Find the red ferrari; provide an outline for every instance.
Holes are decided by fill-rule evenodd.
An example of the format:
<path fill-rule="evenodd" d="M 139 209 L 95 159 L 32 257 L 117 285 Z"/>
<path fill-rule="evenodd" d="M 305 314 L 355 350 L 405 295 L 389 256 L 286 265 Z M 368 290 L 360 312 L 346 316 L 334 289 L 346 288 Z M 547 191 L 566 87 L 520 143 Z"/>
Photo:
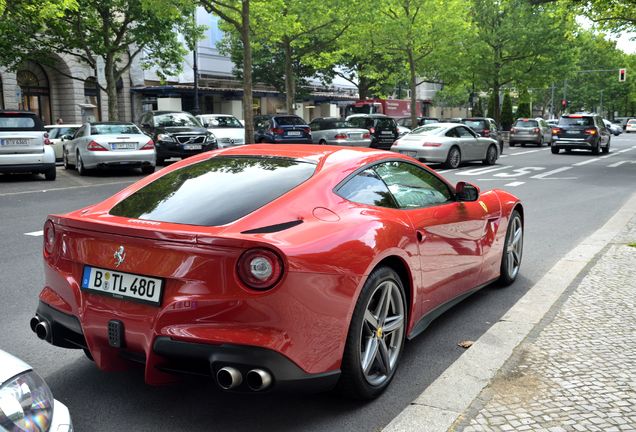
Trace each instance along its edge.
<path fill-rule="evenodd" d="M 57 346 L 82 349 L 102 370 L 116 370 L 142 363 L 147 384 L 160 384 L 175 380 L 175 371 L 211 376 L 222 389 L 251 392 L 290 388 L 321 390 L 336 387 L 356 398 L 374 398 L 386 388 L 395 374 L 405 340 L 415 337 L 445 310 L 491 282 L 513 283 L 520 269 L 523 240 L 523 206 L 514 195 L 498 190 L 481 193 L 477 187 L 460 181 L 455 187 L 429 168 L 408 157 L 380 150 L 308 145 L 249 145 L 205 153 L 185 159 L 137 182 L 103 202 L 67 214 L 49 216 L 44 226 L 45 283 L 31 327 L 39 337 Z"/>

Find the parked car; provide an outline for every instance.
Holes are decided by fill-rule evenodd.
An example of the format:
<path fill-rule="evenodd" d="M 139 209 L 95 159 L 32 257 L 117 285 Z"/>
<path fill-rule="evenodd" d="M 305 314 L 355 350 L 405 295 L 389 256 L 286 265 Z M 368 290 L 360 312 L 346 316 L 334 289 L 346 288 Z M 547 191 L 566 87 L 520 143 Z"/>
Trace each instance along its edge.
<path fill-rule="evenodd" d="M 398 126 L 395 120 L 392 118 L 382 114 L 355 114 L 347 117 L 346 120 L 357 127 L 367 129 L 371 135 L 371 147 L 388 150 L 399 136 Z"/>
<path fill-rule="evenodd" d="M 217 141 L 213 134 L 203 127 L 196 118 L 187 112 L 175 111 L 148 111 L 141 116 L 138 123 L 144 133 L 151 137 L 155 144 L 157 165 L 163 165 L 168 158 L 185 158 L 199 153 L 217 148 Z"/>
<path fill-rule="evenodd" d="M 43 173 L 46 180 L 55 180 L 56 176 L 55 157 L 54 149 L 50 146 L 50 142 L 41 120 L 35 113 L 24 111 L 10 111 L 0 110 L 0 173 Z"/>
<path fill-rule="evenodd" d="M 68 408 L 62 403 L 54 399 L 52 392 L 44 380 L 25 362 L 0 349 L 0 430 L 5 431 L 72 432 L 73 428 L 71 417 Z"/>
<path fill-rule="evenodd" d="M 206 114 L 196 116 L 203 126 L 216 138 L 217 142 L 218 148 L 222 148 L 246 144 L 245 143 L 245 129 L 242 123 L 234 116 L 226 114 Z"/>
<path fill-rule="evenodd" d="M 621 126 L 617 124 L 615 124 L 606 119 L 602 119 L 607 129 L 615 136 L 617 136 L 623 133 L 623 130 Z"/>
<path fill-rule="evenodd" d="M 550 119 L 545 122 L 551 127 L 557 126 L 559 121 L 559 119 Z"/>
<path fill-rule="evenodd" d="M 558 126 L 552 129 L 553 138 L 552 143 L 551 150 L 553 154 L 558 154 L 562 148 L 569 152 L 573 149 L 578 149 L 591 150 L 593 155 L 597 155 L 601 151 L 609 154 L 611 137 L 609 130 L 605 126 L 600 116 L 595 114 L 570 114 L 561 116 Z"/>
<path fill-rule="evenodd" d="M 154 142 L 133 123 L 109 122 L 84 123 L 76 132 L 72 140 L 63 142 L 63 163 L 65 169 L 76 168 L 79 175 L 85 175 L 92 169 L 110 167 L 140 167 L 143 174 L 149 174 L 155 171 L 155 163 L 156 155 Z"/>
<path fill-rule="evenodd" d="M 500 154 L 503 154 L 504 148 L 504 140 L 499 128 L 494 119 L 483 117 L 472 117 L 468 118 L 462 118 L 460 122 L 470 127 L 475 132 L 484 137 L 496 140 L 499 144 L 500 150 Z"/>
<path fill-rule="evenodd" d="M 625 130 L 627 133 L 636 132 L 636 119 L 631 119 L 627 121 L 625 128 Z"/>
<path fill-rule="evenodd" d="M 519 144 L 522 146 L 529 144 L 534 144 L 540 147 L 544 145 L 550 145 L 552 138 L 552 129 L 544 119 L 540 118 L 531 119 L 525 118 L 521 118 L 516 120 L 511 129 L 509 135 L 509 146 L 513 147 Z"/>
<path fill-rule="evenodd" d="M 398 124 L 397 126 L 398 132 L 398 138 L 403 136 L 410 132 L 412 130 L 404 126 L 402 126 Z"/>
<path fill-rule="evenodd" d="M 415 125 L 412 124 L 411 117 L 398 118 L 397 123 L 399 126 L 403 126 L 412 130 L 413 129 L 418 126 L 421 126 L 433 123 L 438 123 L 440 119 L 431 117 L 417 117 L 417 124 Z"/>
<path fill-rule="evenodd" d="M 255 116 L 254 121 L 254 143 L 261 143 L 291 144 L 294 143 L 300 144 L 304 143 L 311 144 L 313 141 L 310 127 L 305 120 L 295 115 L 281 114 L 279 115 L 265 115 Z"/>
<path fill-rule="evenodd" d="M 456 168 L 463 162 L 479 160 L 488 165 L 494 164 L 500 155 L 497 141 L 491 138 L 479 137 L 474 131 L 462 124 L 452 123 L 436 123 L 418 127 L 395 142 L 391 148 L 392 151 L 412 157 L 422 162 L 433 162 L 444 163 L 447 168 Z"/>
<path fill-rule="evenodd" d="M 55 125 L 46 125 L 45 130 L 47 131 L 49 140 L 54 150 L 56 162 L 62 161 L 63 157 L 63 141 L 66 140 L 71 139 L 75 132 L 82 124 L 57 124 Z"/>
<path fill-rule="evenodd" d="M 614 123 L 619 124 L 620 124 L 624 131 L 626 130 L 627 122 L 631 119 L 633 119 L 633 117 L 615 117 L 614 119 Z"/>
<path fill-rule="evenodd" d="M 368 129 L 358 128 L 349 122 L 335 117 L 329 117 L 327 118 L 315 118 L 309 125 L 311 130 L 313 141 L 322 144 L 353 146 L 360 147 L 369 147 L 371 143 L 371 136 Z"/>
<path fill-rule="evenodd" d="M 282 389 L 325 390 L 338 384 L 341 391 L 360 400 L 378 397 L 395 376 L 405 341 L 421 333 L 435 317 L 479 288 L 497 280 L 503 285 L 511 284 L 519 274 L 523 251 L 524 210 L 518 198 L 502 190 L 482 192 L 475 186 L 461 181 L 454 186 L 434 171 L 410 157 L 366 148 L 268 144 L 229 148 L 202 154 L 176 163 L 97 204 L 65 214 L 49 215 L 43 227 L 44 292 L 40 295 L 34 320 L 45 329 L 38 336 L 56 346 L 88 349 L 99 369 L 142 367 L 147 384 L 167 383 L 166 373 L 184 372 L 210 376 L 224 390 L 251 393 Z"/>

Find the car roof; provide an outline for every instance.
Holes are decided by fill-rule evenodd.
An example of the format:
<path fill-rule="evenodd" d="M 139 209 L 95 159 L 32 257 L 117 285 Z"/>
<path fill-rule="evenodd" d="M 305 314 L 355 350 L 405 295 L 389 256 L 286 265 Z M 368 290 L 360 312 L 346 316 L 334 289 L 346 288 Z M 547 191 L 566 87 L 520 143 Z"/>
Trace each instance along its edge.
<path fill-rule="evenodd" d="M 154 110 L 152 111 L 147 111 L 155 115 L 170 114 L 181 113 L 190 114 L 190 113 L 186 111 L 176 110 Z"/>
<path fill-rule="evenodd" d="M 49 129 L 56 128 L 61 128 L 76 127 L 78 128 L 82 126 L 81 124 L 51 124 L 49 125 L 45 125 L 45 128 L 51 128 Z"/>
<path fill-rule="evenodd" d="M 388 116 L 383 114 L 353 114 L 347 117 L 348 118 L 354 118 L 358 117 L 369 118 L 392 118 Z"/>
<path fill-rule="evenodd" d="M 199 117 L 204 117 L 208 116 L 221 117 L 235 117 L 234 115 L 228 114 L 217 114 L 211 113 L 213 114 L 200 114 L 196 116 Z"/>

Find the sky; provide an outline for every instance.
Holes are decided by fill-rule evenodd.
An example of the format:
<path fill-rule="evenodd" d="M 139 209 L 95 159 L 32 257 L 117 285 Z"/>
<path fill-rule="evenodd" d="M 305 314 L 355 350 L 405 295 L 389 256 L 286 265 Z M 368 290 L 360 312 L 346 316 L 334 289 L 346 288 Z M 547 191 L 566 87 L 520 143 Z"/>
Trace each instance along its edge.
<path fill-rule="evenodd" d="M 616 38 L 617 42 L 617 47 L 622 50 L 630 54 L 636 53 L 636 41 L 631 39 L 636 38 L 636 33 L 624 33 L 619 36 L 621 37 Z"/>

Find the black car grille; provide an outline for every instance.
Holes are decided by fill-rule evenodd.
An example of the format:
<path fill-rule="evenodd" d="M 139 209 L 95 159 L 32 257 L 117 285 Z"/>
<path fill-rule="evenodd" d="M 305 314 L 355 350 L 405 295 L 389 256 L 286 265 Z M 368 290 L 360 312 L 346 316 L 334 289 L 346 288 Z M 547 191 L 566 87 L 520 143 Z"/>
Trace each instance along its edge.
<path fill-rule="evenodd" d="M 188 135 L 186 136 L 177 136 L 175 137 L 177 141 L 181 144 L 203 144 L 205 141 L 206 136 L 196 136 Z"/>

